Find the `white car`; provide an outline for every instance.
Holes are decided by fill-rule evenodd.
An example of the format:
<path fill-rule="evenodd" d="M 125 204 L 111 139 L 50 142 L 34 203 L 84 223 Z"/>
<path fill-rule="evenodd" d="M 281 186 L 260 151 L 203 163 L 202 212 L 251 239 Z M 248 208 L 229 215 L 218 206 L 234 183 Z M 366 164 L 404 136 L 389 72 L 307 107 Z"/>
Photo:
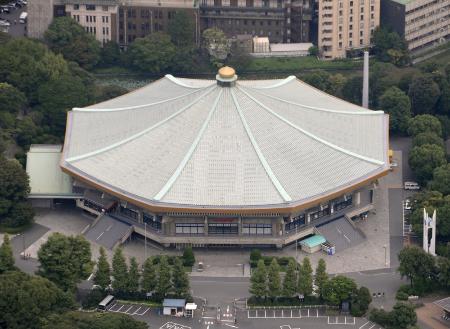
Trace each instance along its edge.
<path fill-rule="evenodd" d="M 404 209 L 407 210 L 411 210 L 411 201 L 408 199 L 406 199 L 404 203 Z"/>

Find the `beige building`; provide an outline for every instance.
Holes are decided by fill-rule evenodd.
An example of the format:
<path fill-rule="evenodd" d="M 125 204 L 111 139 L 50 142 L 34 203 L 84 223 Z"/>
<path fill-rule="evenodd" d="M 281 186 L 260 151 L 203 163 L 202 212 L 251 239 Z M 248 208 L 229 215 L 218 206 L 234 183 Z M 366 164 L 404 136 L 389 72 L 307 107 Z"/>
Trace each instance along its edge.
<path fill-rule="evenodd" d="M 431 47 L 448 41 L 450 37 L 450 0 L 382 0 L 381 6 L 382 20 L 382 25 L 391 28 L 404 37 L 408 43 L 408 47 L 412 51 L 427 47 Z"/>
<path fill-rule="evenodd" d="M 318 44 L 322 57 L 327 59 L 340 58 L 344 58 L 354 52 L 371 46 L 371 39 L 373 31 L 379 24 L 380 20 L 380 0 L 319 0 L 318 11 Z"/>

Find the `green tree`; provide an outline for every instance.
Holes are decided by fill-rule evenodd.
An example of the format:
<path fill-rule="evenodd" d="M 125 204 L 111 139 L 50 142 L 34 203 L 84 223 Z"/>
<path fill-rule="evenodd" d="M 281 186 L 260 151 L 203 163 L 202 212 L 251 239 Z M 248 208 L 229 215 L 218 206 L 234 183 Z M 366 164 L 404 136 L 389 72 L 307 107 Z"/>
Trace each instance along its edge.
<path fill-rule="evenodd" d="M 155 290 L 157 283 L 157 275 L 155 266 L 154 266 L 152 258 L 147 258 L 147 259 L 144 263 L 143 268 L 142 287 L 143 291 L 147 293 Z"/>
<path fill-rule="evenodd" d="M 128 281 L 128 269 L 124 255 L 121 248 L 117 248 L 114 253 L 112 261 L 112 274 L 113 278 L 112 287 L 116 292 L 122 293 L 127 291 Z"/>
<path fill-rule="evenodd" d="M 373 39 L 374 47 L 373 49 L 375 54 L 380 61 L 393 63 L 393 64 L 401 66 L 409 63 L 409 54 L 408 50 L 407 43 L 404 38 L 400 37 L 398 33 L 390 31 L 387 28 L 379 27 L 374 30 Z"/>
<path fill-rule="evenodd" d="M 276 258 L 274 257 L 272 260 L 270 265 L 268 269 L 268 290 L 267 288 L 268 296 L 273 299 L 280 296 L 281 294 L 281 289 L 280 268 Z"/>
<path fill-rule="evenodd" d="M 294 261 L 293 260 L 289 260 L 287 267 L 286 273 L 284 277 L 283 283 L 282 294 L 285 297 L 292 297 L 296 294 L 297 288 L 297 282 L 296 265 Z"/>
<path fill-rule="evenodd" d="M 351 304 L 351 312 L 353 316 L 357 316 L 359 317 L 365 314 L 367 311 L 371 302 L 372 302 L 372 298 L 369 289 L 365 287 L 361 287 L 355 292 L 353 300 Z"/>
<path fill-rule="evenodd" d="M 437 261 L 438 275 L 438 281 L 440 285 L 444 290 L 449 291 L 450 289 L 450 259 L 448 258 L 442 257 L 438 257 Z"/>
<path fill-rule="evenodd" d="M 24 94 L 19 90 L 13 86 L 7 83 L 0 83 L 0 112 L 7 112 L 17 114 L 26 106 L 27 100 Z"/>
<path fill-rule="evenodd" d="M 434 190 L 441 192 L 444 195 L 450 195 L 450 163 L 448 163 L 444 165 L 436 168 L 433 172 L 433 178 L 430 184 L 431 189 Z M 448 221 L 450 222 L 450 218 Z"/>
<path fill-rule="evenodd" d="M 140 276 L 138 265 L 138 264 L 135 257 L 130 258 L 130 265 L 128 273 L 127 292 L 132 294 L 132 295 L 136 294 L 139 290 Z"/>
<path fill-rule="evenodd" d="M 319 259 L 318 265 L 315 272 L 315 285 L 317 286 L 320 297 L 324 296 L 323 295 L 323 289 L 325 284 L 328 280 L 328 275 L 326 271 L 326 265 L 325 260 L 321 258 L 322 259 Z"/>
<path fill-rule="evenodd" d="M 0 275 L 0 328 L 17 329 L 40 329 L 42 319 L 52 313 L 57 313 L 66 311 L 74 308 L 75 304 L 73 298 L 70 294 L 63 292 L 48 280 L 39 276 L 31 276 L 21 272 L 11 271 Z"/>
<path fill-rule="evenodd" d="M 170 37 L 162 32 L 155 32 L 143 38 L 139 38 L 134 41 L 129 48 L 128 53 L 132 66 L 136 69 L 155 74 L 167 71 L 172 64 L 172 61 L 176 53 L 176 48 L 170 40 Z"/>
<path fill-rule="evenodd" d="M 100 43 L 96 40 L 94 36 L 86 32 L 85 29 L 69 16 L 55 18 L 44 35 L 45 40 L 51 50 L 64 56 L 67 60 L 76 62 L 84 68 L 89 69 L 95 66 L 100 61 Z"/>
<path fill-rule="evenodd" d="M 428 132 L 420 133 L 413 138 L 413 142 L 412 145 L 413 147 L 420 146 L 427 144 L 432 144 L 437 145 L 443 148 L 444 148 L 444 142 L 442 138 L 435 133 L 431 131 Z"/>
<path fill-rule="evenodd" d="M 53 233 L 41 247 L 38 252 L 38 259 L 40 263 L 38 274 L 52 281 L 63 290 L 71 291 L 75 289 L 76 284 L 87 278 L 92 271 L 91 251 L 89 242 L 82 236 L 68 236 L 58 233 Z"/>
<path fill-rule="evenodd" d="M 191 246 L 188 247 L 184 249 L 182 257 L 183 261 L 183 265 L 189 267 L 193 266 L 195 263 L 195 257 L 193 251 Z"/>
<path fill-rule="evenodd" d="M 356 284 L 353 279 L 340 275 L 339 275 L 332 278 L 326 282 L 323 288 L 323 299 L 333 305 L 340 305 L 344 301 L 350 301 L 357 288 Z"/>
<path fill-rule="evenodd" d="M 37 90 L 39 86 L 50 79 L 54 79 L 63 74 L 69 73 L 69 68 L 67 63 L 61 55 L 56 55 L 50 51 L 45 45 L 38 41 L 26 38 L 15 38 L 0 47 L 0 81 L 9 83 L 25 94 L 32 106 L 37 103 Z"/>
<path fill-rule="evenodd" d="M 207 29 L 202 32 L 203 46 L 207 51 L 210 57 L 211 63 L 219 67 L 222 66 L 223 61 L 227 58 L 230 53 L 231 49 L 231 44 L 223 31 L 216 27 Z"/>
<path fill-rule="evenodd" d="M 189 294 L 190 289 L 189 278 L 185 270 L 184 269 L 182 261 L 178 258 L 175 258 L 174 263 L 173 269 L 172 276 L 173 289 L 176 296 L 186 298 Z"/>
<path fill-rule="evenodd" d="M 305 257 L 299 270 L 298 283 L 298 292 L 306 297 L 311 295 L 313 291 L 313 270 L 310 261 L 308 257 Z"/>
<path fill-rule="evenodd" d="M 396 87 L 391 87 L 380 97 L 379 102 L 380 109 L 389 114 L 390 116 L 390 128 L 393 133 L 400 134 L 406 133 L 408 127 L 408 123 L 411 118 L 411 106 L 410 101 L 407 95 L 402 91 Z"/>
<path fill-rule="evenodd" d="M 99 286 L 104 290 L 108 287 L 111 282 L 110 276 L 111 274 L 110 266 L 107 259 L 105 249 L 102 247 L 100 247 L 100 255 L 98 259 L 97 265 L 97 269 L 94 276 L 94 283 Z"/>
<path fill-rule="evenodd" d="M 352 103 L 357 105 L 361 105 L 362 97 L 362 77 L 358 76 L 351 78 L 346 81 L 342 88 L 342 95 L 344 99 Z"/>
<path fill-rule="evenodd" d="M 122 56 L 119 45 L 115 42 L 110 40 L 111 41 L 106 42 L 101 49 L 100 58 L 100 65 L 105 66 L 113 66 L 120 65 L 122 61 Z"/>
<path fill-rule="evenodd" d="M 41 329 L 83 329 L 87 328 L 98 329 L 146 329 L 149 327 L 145 322 L 139 321 L 128 315 L 124 314 L 105 312 L 104 313 L 92 312 L 89 313 L 85 312 L 72 311 L 74 312 L 67 312 L 63 314 L 53 314 L 46 319 Z"/>
<path fill-rule="evenodd" d="M 434 108 L 440 96 L 440 90 L 438 85 L 434 82 L 432 77 L 420 75 L 413 78 L 409 88 L 408 94 L 411 100 L 411 104 L 413 113 L 417 115 L 417 114 L 434 113 Z"/>
<path fill-rule="evenodd" d="M 407 277 L 410 281 L 411 286 L 414 287 L 415 281 L 419 278 L 430 278 L 434 270 L 434 262 L 433 257 L 422 249 L 416 246 L 409 246 L 411 247 L 406 247 L 401 250 L 398 256 L 400 264 L 398 270 L 402 277 Z"/>
<path fill-rule="evenodd" d="M 412 136 L 415 136 L 421 133 L 432 132 L 439 136 L 442 136 L 442 127 L 441 123 L 437 117 L 427 114 L 422 115 L 418 115 L 413 118 L 409 123 L 408 134 Z"/>
<path fill-rule="evenodd" d="M 3 243 L 0 247 L 0 274 L 1 274 L 7 271 L 11 271 L 15 269 L 14 262 L 14 260 L 12 248 L 8 234 L 4 235 Z"/>
<path fill-rule="evenodd" d="M 424 183 L 432 178 L 433 173 L 435 169 L 446 164 L 446 156 L 445 152 L 442 148 L 437 145 L 424 144 L 426 145 L 411 148 L 409 156 L 409 164 L 412 170 L 417 178 L 419 182 Z"/>
<path fill-rule="evenodd" d="M 21 227 L 28 225 L 33 221 L 34 213 L 31 207 L 27 200 L 28 194 L 30 191 L 28 176 L 21 166 L 19 162 L 15 160 L 9 160 L 0 155 L 0 227 L 14 228 Z"/>
<path fill-rule="evenodd" d="M 413 305 L 410 303 L 397 302 L 393 309 L 391 312 L 392 326 L 393 328 L 404 329 L 410 328 L 410 327 L 415 325 L 417 321 L 417 316 Z"/>
<path fill-rule="evenodd" d="M 169 22 L 168 30 L 171 40 L 176 47 L 181 48 L 192 48 L 194 45 L 194 22 L 193 17 L 189 16 L 188 12 L 183 10 L 184 11 L 177 11 L 174 16 Z"/>
<path fill-rule="evenodd" d="M 156 289 L 157 294 L 161 297 L 165 297 L 170 291 L 172 287 L 171 280 L 171 271 L 168 263 L 167 256 L 163 255 L 160 259 L 158 273 L 158 280 L 157 284 Z"/>
<path fill-rule="evenodd" d="M 254 296 L 258 298 L 266 297 L 267 293 L 267 277 L 266 268 L 264 262 L 264 260 L 260 259 L 257 264 L 257 268 L 253 270 L 250 280 L 250 293 Z"/>

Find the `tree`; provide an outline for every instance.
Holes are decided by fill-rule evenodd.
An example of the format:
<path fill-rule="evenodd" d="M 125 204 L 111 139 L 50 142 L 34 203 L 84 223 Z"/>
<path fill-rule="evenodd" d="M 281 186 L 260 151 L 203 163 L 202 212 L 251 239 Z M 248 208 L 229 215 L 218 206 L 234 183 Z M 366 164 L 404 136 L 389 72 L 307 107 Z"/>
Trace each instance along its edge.
<path fill-rule="evenodd" d="M 8 234 L 4 235 L 3 243 L 0 247 L 0 274 L 1 274 L 7 271 L 11 271 L 15 269 L 14 262 L 14 260 L 12 248 Z"/>
<path fill-rule="evenodd" d="M 408 127 L 408 123 L 411 118 L 411 104 L 409 99 L 407 95 L 402 91 L 396 87 L 391 87 L 380 97 L 379 102 L 380 109 L 389 114 L 390 116 L 390 128 L 393 133 L 400 134 L 406 133 Z"/>
<path fill-rule="evenodd" d="M 222 66 L 222 62 L 227 58 L 230 53 L 231 49 L 231 44 L 223 31 L 216 27 L 207 29 L 202 32 L 203 46 L 207 51 L 211 58 L 211 62 L 218 67 Z"/>
<path fill-rule="evenodd" d="M 0 226 L 3 227 L 16 228 L 28 226 L 32 222 L 34 215 L 33 210 L 27 199 L 30 191 L 28 174 L 23 169 L 18 161 L 14 160 L 9 160 L 0 155 Z"/>
<path fill-rule="evenodd" d="M 176 53 L 176 49 L 170 40 L 170 37 L 166 34 L 162 32 L 155 32 L 143 38 L 138 38 L 133 42 L 129 48 L 128 53 L 132 66 L 136 69 L 150 73 L 157 74 L 168 70 Z"/>
<path fill-rule="evenodd" d="M 143 268 L 142 287 L 143 291 L 147 293 L 155 290 L 157 283 L 157 276 L 156 269 L 153 263 L 152 258 L 147 258 L 147 259 L 144 263 Z"/>
<path fill-rule="evenodd" d="M 38 274 L 54 282 L 57 286 L 66 291 L 73 291 L 77 283 L 86 278 L 92 271 L 91 252 L 89 242 L 82 236 L 66 236 L 60 233 L 53 233 L 41 247 L 38 252 L 38 259 L 40 263 Z"/>
<path fill-rule="evenodd" d="M 82 312 L 74 311 L 72 312 L 67 312 L 63 314 L 53 314 L 45 320 L 42 329 L 80 329 L 84 328 L 101 329 L 147 329 L 148 325 L 144 322 L 136 320 L 132 317 L 125 314 L 106 312 L 102 313 L 94 312 Z"/>
<path fill-rule="evenodd" d="M 54 284 L 48 280 L 39 276 L 31 276 L 21 272 L 15 271 L 11 271 L 0 275 L 0 328 L 17 329 L 36 329 L 41 328 L 41 319 L 47 316 L 51 313 L 57 313 L 66 311 L 74 308 L 75 304 L 72 296 L 62 291 Z"/>
<path fill-rule="evenodd" d="M 362 77 L 358 76 L 357 76 L 347 80 L 342 88 L 342 95 L 344 99 L 354 104 L 361 105 L 362 97 Z"/>
<path fill-rule="evenodd" d="M 13 86 L 5 82 L 6 83 L 0 83 L 0 112 L 7 112 L 17 114 L 26 106 L 27 100 L 24 94 L 19 90 Z"/>
<path fill-rule="evenodd" d="M 193 18 L 188 15 L 187 11 L 177 11 L 174 16 L 169 22 L 168 30 L 171 40 L 174 45 L 179 48 L 192 48 L 194 45 L 194 27 Z"/>
<path fill-rule="evenodd" d="M 273 299 L 281 295 L 281 285 L 280 272 L 279 274 L 280 268 L 277 259 L 274 256 L 268 269 L 268 296 L 272 298 Z"/>
<path fill-rule="evenodd" d="M 398 33 L 390 31 L 388 29 L 379 27 L 374 30 L 373 39 L 374 47 L 373 49 L 375 54 L 380 61 L 386 62 L 390 62 L 396 65 L 400 66 L 405 65 L 409 63 L 409 54 L 408 50 L 407 43 L 404 38 L 400 37 Z"/>
<path fill-rule="evenodd" d="M 312 267 L 310 261 L 308 257 L 304 257 L 302 264 L 299 271 L 298 282 L 298 291 L 299 293 L 304 295 L 305 296 L 309 296 L 312 294 L 313 290 L 313 275 L 312 277 L 313 272 Z"/>
<path fill-rule="evenodd" d="M 115 250 L 112 261 L 112 274 L 113 278 L 112 287 L 114 290 L 120 293 L 126 292 L 128 287 L 128 269 L 125 258 L 122 253 L 122 249 L 120 247 Z"/>
<path fill-rule="evenodd" d="M 158 282 L 156 287 L 156 291 L 157 293 L 160 297 L 164 297 L 169 293 L 172 286 L 171 283 L 171 271 L 168 263 L 167 256 L 163 255 L 160 259 L 158 273 Z"/>
<path fill-rule="evenodd" d="M 410 281 L 411 286 L 414 287 L 416 279 L 421 278 L 428 280 L 431 276 L 434 270 L 434 262 L 433 257 L 422 249 L 416 246 L 409 246 L 411 247 L 406 247 L 401 250 L 398 256 L 400 263 L 398 270 L 402 277 L 407 277 Z"/>
<path fill-rule="evenodd" d="M 365 314 L 367 311 L 371 302 L 372 302 L 372 298 L 369 289 L 365 287 L 359 287 L 361 288 L 355 292 L 353 300 L 351 304 L 351 312 L 353 316 L 357 316 L 359 317 Z"/>
<path fill-rule="evenodd" d="M 351 279 L 341 275 L 339 275 L 332 278 L 326 282 L 323 288 L 323 299 L 333 305 L 340 305 L 344 301 L 350 301 L 352 296 L 355 292 L 357 287 L 355 282 Z"/>
<path fill-rule="evenodd" d="M 100 45 L 93 35 L 86 32 L 85 29 L 69 16 L 55 18 L 44 35 L 45 40 L 51 50 L 64 56 L 67 60 L 76 62 L 77 63 L 84 68 L 89 69 L 95 66 L 100 61 Z"/>
<path fill-rule="evenodd" d="M 414 326 L 417 321 L 417 316 L 413 305 L 409 303 L 398 302 L 394 306 L 391 312 L 392 326 L 393 328 L 404 329 L 410 328 L 410 326 Z"/>
<path fill-rule="evenodd" d="M 294 296 L 296 294 L 297 288 L 297 279 L 296 268 L 296 264 L 293 260 L 289 260 L 287 267 L 286 273 L 284 277 L 282 291 L 282 295 L 289 298 Z"/>
<path fill-rule="evenodd" d="M 115 42 L 111 40 L 107 42 L 106 42 L 101 49 L 100 58 L 100 64 L 103 66 L 112 66 L 121 64 L 122 60 L 122 56 L 119 45 Z"/>
<path fill-rule="evenodd" d="M 250 293 L 257 298 L 259 298 L 266 297 L 267 293 L 267 282 L 266 284 L 267 278 L 266 269 L 263 258 L 258 261 L 257 268 L 253 270 L 250 280 Z"/>
<path fill-rule="evenodd" d="M 413 139 L 412 147 L 421 146 L 427 144 L 432 144 L 437 145 L 443 148 L 444 148 L 444 142 L 442 138 L 435 133 L 431 131 L 427 131 L 429 132 L 425 132 L 417 134 Z"/>
<path fill-rule="evenodd" d="M 128 274 L 127 291 L 129 293 L 133 295 L 137 293 L 139 290 L 140 273 L 139 272 L 138 264 L 135 257 L 130 258 L 130 265 Z"/>
<path fill-rule="evenodd" d="M 441 287 L 446 290 L 450 290 L 450 259 L 448 258 L 442 257 L 438 257 L 437 261 L 438 275 L 438 281 Z"/>
<path fill-rule="evenodd" d="M 418 114 L 433 113 L 436 104 L 440 96 L 440 91 L 439 87 L 433 80 L 433 78 L 427 75 L 420 75 L 413 78 L 409 88 L 408 94 L 411 100 L 412 110 L 414 114 Z"/>
<path fill-rule="evenodd" d="M 311 46 L 308 50 L 310 56 L 315 56 L 316 58 L 319 54 L 319 48 L 316 46 Z"/>
<path fill-rule="evenodd" d="M 195 263 L 195 257 L 193 252 L 192 247 L 188 246 L 190 247 L 185 248 L 182 257 L 183 261 L 183 265 L 189 267 L 193 266 Z"/>
<path fill-rule="evenodd" d="M 444 165 L 436 168 L 433 172 L 433 178 L 430 184 L 431 189 L 434 190 L 441 192 L 444 195 L 450 195 L 450 163 L 448 163 Z"/>
<path fill-rule="evenodd" d="M 419 182 L 424 183 L 432 178 L 433 173 L 436 168 L 442 166 L 446 164 L 446 155 L 444 150 L 437 145 L 424 144 L 423 146 L 413 147 L 410 152 L 409 159 L 409 164 L 412 170 L 417 178 Z"/>
<path fill-rule="evenodd" d="M 415 136 L 421 133 L 432 132 L 438 135 L 438 136 L 442 136 L 442 127 L 441 123 L 437 117 L 427 114 L 423 115 L 418 115 L 413 118 L 409 123 L 408 134 L 412 136 Z"/>
<path fill-rule="evenodd" d="M 325 261 L 321 258 L 318 263 L 315 274 L 315 284 L 317 287 L 321 298 L 323 295 L 323 289 L 325 284 L 328 280 L 328 275 L 326 271 L 326 265 Z"/>
<path fill-rule="evenodd" d="M 93 279 L 95 284 L 100 286 L 103 290 L 107 289 L 111 282 L 110 276 L 111 274 L 110 266 L 107 259 L 104 247 L 100 247 L 100 255 L 97 264 L 97 270 Z"/>
<path fill-rule="evenodd" d="M 176 296 L 179 297 L 185 298 L 189 295 L 190 287 L 188 275 L 184 269 L 182 261 L 178 258 L 175 258 L 174 263 L 173 269 L 172 276 L 173 289 Z"/>

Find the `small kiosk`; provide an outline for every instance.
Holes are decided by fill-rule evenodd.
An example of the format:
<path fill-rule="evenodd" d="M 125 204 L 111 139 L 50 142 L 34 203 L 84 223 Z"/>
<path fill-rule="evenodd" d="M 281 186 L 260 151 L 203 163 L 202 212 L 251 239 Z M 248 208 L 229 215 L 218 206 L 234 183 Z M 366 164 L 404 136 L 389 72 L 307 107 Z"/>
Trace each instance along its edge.
<path fill-rule="evenodd" d="M 184 299 L 164 299 L 163 302 L 163 314 L 166 315 L 177 316 L 182 317 L 185 313 L 186 300 Z"/>
<path fill-rule="evenodd" d="M 185 316 L 188 317 L 194 317 L 194 312 L 197 308 L 197 305 L 194 303 L 186 303 L 185 308 Z"/>

